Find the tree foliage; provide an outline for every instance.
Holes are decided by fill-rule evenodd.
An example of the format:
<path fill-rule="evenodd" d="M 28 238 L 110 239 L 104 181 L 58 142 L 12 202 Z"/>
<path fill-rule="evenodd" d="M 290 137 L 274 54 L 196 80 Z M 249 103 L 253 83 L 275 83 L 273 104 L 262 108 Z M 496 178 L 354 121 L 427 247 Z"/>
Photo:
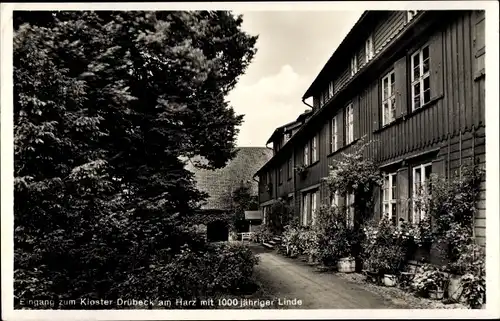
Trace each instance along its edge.
<path fill-rule="evenodd" d="M 182 157 L 204 156 L 207 160 L 206 168 L 221 168 L 234 156 L 235 137 L 242 120 L 224 99 L 253 58 L 256 38 L 241 31 L 242 18 L 225 11 L 165 12 L 94 12 L 46 12 L 35 15 L 28 12 L 15 12 L 14 58 L 15 202 L 15 297 L 55 295 L 67 298 L 117 296 L 128 290 L 122 286 L 148 269 L 151 278 L 162 271 L 151 267 L 168 263 L 186 242 L 194 249 L 203 247 L 203 241 L 195 237 L 184 223 L 205 195 L 195 189 L 192 174 L 185 169 Z"/>

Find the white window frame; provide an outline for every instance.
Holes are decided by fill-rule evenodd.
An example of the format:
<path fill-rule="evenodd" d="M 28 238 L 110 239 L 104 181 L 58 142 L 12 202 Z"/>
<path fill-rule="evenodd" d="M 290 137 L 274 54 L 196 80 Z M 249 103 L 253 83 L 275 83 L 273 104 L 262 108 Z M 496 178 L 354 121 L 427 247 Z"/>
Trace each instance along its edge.
<path fill-rule="evenodd" d="M 386 74 L 382 79 L 382 102 L 381 106 L 382 110 L 382 125 L 384 126 L 391 123 L 395 120 L 395 107 L 396 109 L 395 93 L 391 88 L 396 85 L 391 82 L 391 76 L 394 76 L 394 83 L 395 81 L 395 74 L 394 69 Z M 386 102 L 388 107 L 388 116 L 384 109 Z M 387 92 L 384 87 L 387 82 Z M 393 113 L 394 110 L 394 115 Z"/>
<path fill-rule="evenodd" d="M 318 135 L 316 135 L 312 138 L 311 143 L 311 164 L 315 163 L 319 159 L 318 154 Z"/>
<path fill-rule="evenodd" d="M 412 192 L 413 198 L 412 196 L 413 201 L 412 212 L 412 223 L 416 223 L 425 218 L 425 210 L 421 209 L 417 212 L 416 205 L 416 200 L 418 196 L 417 193 L 418 188 L 416 188 L 417 183 L 423 186 L 424 192 L 426 192 L 427 183 L 425 175 L 425 168 L 430 167 L 432 172 L 432 163 L 426 163 L 417 166 L 413 166 L 412 173 Z M 421 181 L 417 182 L 416 175 L 416 170 L 420 168 L 420 180 Z M 419 219 L 417 222 L 417 215 Z"/>
<path fill-rule="evenodd" d="M 338 130 L 337 119 L 337 115 L 336 115 L 332 118 L 330 126 L 331 135 L 330 140 L 330 144 L 331 152 L 335 152 L 338 148 Z"/>
<path fill-rule="evenodd" d="M 317 197 L 318 191 L 313 191 L 315 192 L 310 193 L 311 205 L 311 211 L 312 225 L 315 225 L 316 221 L 317 203 Z"/>
<path fill-rule="evenodd" d="M 358 69 L 358 64 L 357 57 L 355 54 L 352 58 L 351 56 L 351 76 L 353 76 L 357 73 Z"/>
<path fill-rule="evenodd" d="M 353 106 L 352 102 L 346 106 L 345 111 L 345 136 L 346 146 L 354 141 L 354 135 L 353 128 L 354 130 L 353 123 Z"/>
<path fill-rule="evenodd" d="M 302 224 L 303 226 L 307 226 L 308 224 L 308 217 L 310 198 L 310 194 L 308 193 L 304 193 L 302 196 Z"/>
<path fill-rule="evenodd" d="M 354 208 L 355 198 L 354 193 L 350 193 L 345 196 L 346 212 L 347 223 L 349 226 L 353 226 L 354 222 Z"/>
<path fill-rule="evenodd" d="M 338 192 L 335 192 L 331 197 L 331 207 L 337 207 L 339 206 L 340 196 Z"/>
<path fill-rule="evenodd" d="M 367 39 L 366 38 L 365 45 L 365 62 L 368 63 L 374 56 L 374 51 L 373 36 L 371 33 Z"/>
<path fill-rule="evenodd" d="M 408 23 L 410 21 L 418 14 L 419 10 L 408 10 L 407 13 L 407 19 Z"/>
<path fill-rule="evenodd" d="M 393 188 L 396 187 L 397 189 L 397 173 L 389 173 L 384 175 L 384 183 L 382 191 L 382 210 L 384 214 L 387 214 L 388 219 L 392 222 L 392 217 L 398 213 L 392 213 L 392 205 L 397 203 L 397 199 L 393 192 Z M 384 209 L 388 206 L 388 212 Z"/>
<path fill-rule="evenodd" d="M 267 216 L 267 206 L 265 206 L 261 209 L 263 209 L 263 215 L 262 224 L 264 225 L 266 224 Z"/>
<path fill-rule="evenodd" d="M 303 164 L 306 166 L 310 165 L 309 164 L 309 142 L 307 142 L 304 147 Z"/>
<path fill-rule="evenodd" d="M 328 97 L 330 98 L 333 97 L 334 93 L 334 82 L 333 80 L 329 82 L 328 93 L 329 93 Z"/>
<path fill-rule="evenodd" d="M 424 91 L 425 93 L 424 84 L 425 80 L 430 77 L 430 48 L 429 44 L 425 44 L 425 45 L 421 47 L 418 51 L 411 55 L 411 71 L 410 69 L 411 77 L 411 97 L 412 111 L 420 108 L 428 102 L 424 102 Z M 424 74 L 424 65 L 423 52 L 426 47 L 429 52 L 428 62 L 429 66 L 428 70 Z M 416 83 L 420 85 L 420 90 L 418 94 L 420 99 L 420 105 L 417 107 L 415 107 L 415 97 L 417 93 L 415 93 L 415 87 Z M 414 62 L 414 57 L 418 55 L 419 66 L 418 64 L 419 73 L 419 77 L 415 80 L 414 69 L 415 69 Z M 430 78 L 429 80 L 429 92 L 430 90 Z M 429 97 L 430 101 L 430 99 L 430 92 Z"/>

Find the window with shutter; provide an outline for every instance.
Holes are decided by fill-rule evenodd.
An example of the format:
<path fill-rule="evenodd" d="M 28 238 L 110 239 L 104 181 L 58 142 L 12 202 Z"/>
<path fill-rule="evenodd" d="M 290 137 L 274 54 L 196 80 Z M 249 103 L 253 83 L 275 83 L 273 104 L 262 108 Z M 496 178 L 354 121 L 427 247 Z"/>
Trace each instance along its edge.
<path fill-rule="evenodd" d="M 337 117 L 335 116 L 331 119 L 330 134 L 330 151 L 331 153 L 337 150 L 338 133 L 337 132 L 338 128 L 337 123 Z"/>
<path fill-rule="evenodd" d="M 310 165 L 309 164 L 309 143 L 307 142 L 304 147 L 303 160 L 303 164 L 306 166 Z"/>
<path fill-rule="evenodd" d="M 368 62 L 373 58 L 374 54 L 373 36 L 370 34 L 365 43 L 365 62 Z"/>
<path fill-rule="evenodd" d="M 381 103 L 382 108 L 381 113 L 382 111 L 382 127 L 394 121 L 396 117 L 396 103 L 395 80 L 395 73 L 396 72 L 392 71 L 382 78 L 382 105 Z"/>
<path fill-rule="evenodd" d="M 430 63 L 429 48 L 428 44 L 416 52 L 411 56 L 411 93 L 412 111 L 413 111 L 421 107 L 425 104 L 429 102 L 431 98 L 430 83 L 430 72 L 429 65 Z"/>
<path fill-rule="evenodd" d="M 315 135 L 312 140 L 311 143 L 311 163 L 313 163 L 317 161 L 319 157 L 318 152 L 318 137 L 319 136 Z"/>
<path fill-rule="evenodd" d="M 431 195 L 430 182 L 430 176 L 432 172 L 432 163 L 428 163 L 420 165 L 413 167 L 412 183 L 413 213 L 413 222 L 416 223 L 420 222 L 421 220 L 425 218 L 425 209 L 422 205 L 425 201 Z"/>
<path fill-rule="evenodd" d="M 353 121 L 354 117 L 353 112 L 353 105 L 354 104 L 350 103 L 346 106 L 345 111 L 345 139 L 346 145 L 351 143 L 354 139 L 354 130 Z"/>
<path fill-rule="evenodd" d="M 397 177 L 396 173 L 390 173 L 385 175 L 384 174 L 384 179 L 382 187 L 382 202 L 383 214 L 396 226 L 397 220 Z"/>
<path fill-rule="evenodd" d="M 356 74 L 358 70 L 358 66 L 357 57 L 355 54 L 351 59 L 351 69 L 350 67 L 351 72 L 351 76 L 355 75 Z"/>

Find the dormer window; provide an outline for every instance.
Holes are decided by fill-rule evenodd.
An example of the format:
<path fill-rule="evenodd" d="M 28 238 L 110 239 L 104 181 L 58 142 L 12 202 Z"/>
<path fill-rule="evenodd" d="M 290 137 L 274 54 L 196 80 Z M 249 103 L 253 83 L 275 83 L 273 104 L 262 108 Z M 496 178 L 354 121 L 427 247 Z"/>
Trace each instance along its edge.
<path fill-rule="evenodd" d="M 371 34 L 367 39 L 365 43 L 365 61 L 368 62 L 373 58 L 374 54 L 374 51 L 373 38 Z"/>
<path fill-rule="evenodd" d="M 351 59 L 351 76 L 355 75 L 357 73 L 358 69 L 357 57 L 355 54 Z"/>

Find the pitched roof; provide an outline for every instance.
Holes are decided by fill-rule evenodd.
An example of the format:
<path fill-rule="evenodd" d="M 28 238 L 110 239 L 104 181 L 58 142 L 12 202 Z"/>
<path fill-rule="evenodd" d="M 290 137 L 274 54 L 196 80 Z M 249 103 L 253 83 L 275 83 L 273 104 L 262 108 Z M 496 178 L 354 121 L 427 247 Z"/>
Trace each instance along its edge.
<path fill-rule="evenodd" d="M 215 209 L 222 210 L 229 209 L 231 205 L 231 191 L 241 186 L 242 183 L 249 184 L 253 195 L 257 195 L 258 191 L 258 187 L 257 183 L 253 178 L 254 173 L 272 157 L 272 150 L 265 147 L 238 147 L 237 155 L 223 168 L 215 170 L 208 170 L 195 167 L 192 162 L 187 161 L 186 168 L 195 174 L 195 179 L 198 189 L 209 194 L 207 201 L 202 207 L 202 209 Z M 195 161 L 202 161 L 201 156 L 194 160 Z"/>

